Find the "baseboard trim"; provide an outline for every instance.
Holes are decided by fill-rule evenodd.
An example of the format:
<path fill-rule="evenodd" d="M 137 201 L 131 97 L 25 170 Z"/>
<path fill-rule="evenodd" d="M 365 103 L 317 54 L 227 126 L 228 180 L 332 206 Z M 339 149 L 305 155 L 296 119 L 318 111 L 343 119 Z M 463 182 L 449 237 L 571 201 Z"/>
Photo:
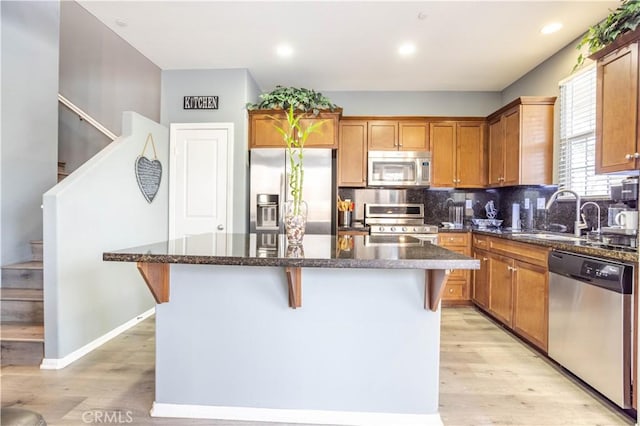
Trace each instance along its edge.
<path fill-rule="evenodd" d="M 62 369 L 74 362 L 130 328 L 149 317 L 155 313 L 155 307 L 154 307 L 121 325 L 62 358 L 44 358 L 40 366 L 40 369 L 54 370 L 58 369 Z"/>
<path fill-rule="evenodd" d="M 355 426 L 443 426 L 439 413 L 431 414 L 411 414 L 389 413 L 361 412 L 314 410 L 286 409 L 277 409 L 242 407 L 230 407 L 197 405 L 171 404 L 154 402 L 150 413 L 152 417 L 191 418 L 226 420 L 295 423 Z"/>

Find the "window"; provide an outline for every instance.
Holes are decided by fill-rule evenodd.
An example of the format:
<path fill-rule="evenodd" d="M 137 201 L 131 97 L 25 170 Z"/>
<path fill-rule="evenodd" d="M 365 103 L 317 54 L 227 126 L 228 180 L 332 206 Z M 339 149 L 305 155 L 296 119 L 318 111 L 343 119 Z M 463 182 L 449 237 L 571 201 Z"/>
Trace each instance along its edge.
<path fill-rule="evenodd" d="M 591 197 L 609 197 L 609 185 L 620 183 L 624 176 L 595 175 L 595 133 L 596 111 L 596 66 L 591 66 L 564 80 L 560 84 L 560 152 L 558 176 L 560 188 L 571 189 L 582 196 Z"/>

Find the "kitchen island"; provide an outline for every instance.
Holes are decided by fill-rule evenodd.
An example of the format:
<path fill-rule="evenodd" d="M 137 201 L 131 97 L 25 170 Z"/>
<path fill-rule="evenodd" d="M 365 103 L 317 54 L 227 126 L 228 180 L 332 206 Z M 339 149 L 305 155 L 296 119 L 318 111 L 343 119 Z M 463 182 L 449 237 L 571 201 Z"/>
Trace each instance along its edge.
<path fill-rule="evenodd" d="M 350 235 L 346 241 L 330 235 L 306 235 L 302 247 L 288 247 L 282 235 L 207 234 L 103 254 L 106 261 L 135 262 L 158 303 L 156 310 L 156 385 L 153 417 L 185 417 L 326 424 L 442 424 L 438 412 L 440 320 L 439 302 L 449 269 L 479 269 L 479 261 L 409 237 L 377 238 Z"/>

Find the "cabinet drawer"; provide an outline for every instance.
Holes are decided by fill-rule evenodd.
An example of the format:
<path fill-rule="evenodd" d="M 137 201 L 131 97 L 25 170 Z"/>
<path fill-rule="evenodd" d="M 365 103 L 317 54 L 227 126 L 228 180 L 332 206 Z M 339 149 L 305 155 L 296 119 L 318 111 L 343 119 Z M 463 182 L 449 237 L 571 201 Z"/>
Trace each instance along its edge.
<path fill-rule="evenodd" d="M 489 237 L 482 235 L 473 235 L 473 247 L 478 249 L 487 250 L 489 247 Z"/>
<path fill-rule="evenodd" d="M 456 247 L 454 246 L 462 247 L 466 247 L 468 244 L 468 234 L 464 233 L 442 233 L 438 235 L 439 245 L 446 247 Z"/>
<path fill-rule="evenodd" d="M 490 250 L 493 252 L 497 252 L 508 256 L 515 259 L 524 261 L 538 266 L 547 267 L 549 248 L 543 248 L 532 244 L 516 242 L 499 238 L 492 238 L 489 242 Z"/>
<path fill-rule="evenodd" d="M 465 300 L 464 291 L 465 283 L 458 281 L 450 281 L 446 285 L 442 299 L 445 300 Z"/>

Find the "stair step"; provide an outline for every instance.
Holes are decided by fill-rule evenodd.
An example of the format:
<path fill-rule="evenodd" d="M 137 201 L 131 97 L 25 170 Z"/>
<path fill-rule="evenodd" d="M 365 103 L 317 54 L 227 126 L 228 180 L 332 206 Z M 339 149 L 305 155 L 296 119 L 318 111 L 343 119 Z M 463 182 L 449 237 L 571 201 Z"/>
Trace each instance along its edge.
<path fill-rule="evenodd" d="M 12 299 L 5 300 L 3 296 L 1 311 L 0 309 L 0 321 L 5 322 L 34 323 L 43 323 L 44 319 L 44 308 L 42 300 Z"/>
<path fill-rule="evenodd" d="M 31 241 L 30 241 L 32 256 L 32 260 L 35 261 L 42 261 L 43 259 L 43 241 L 41 240 L 33 240 Z"/>
<path fill-rule="evenodd" d="M 2 288 L 18 288 L 39 289 L 43 289 L 43 265 L 42 261 L 30 261 L 4 266 L 2 268 Z"/>
<path fill-rule="evenodd" d="M 66 162 L 58 162 L 58 172 L 64 172 L 66 169 Z"/>
<path fill-rule="evenodd" d="M 43 290 L 39 289 L 3 288 L 0 291 L 0 321 L 4 322 L 29 323 L 43 323 Z"/>
<path fill-rule="evenodd" d="M 0 340 L 1 346 L 0 355 L 2 365 L 40 365 L 44 356 L 44 328 L 42 324 L 26 324 L 2 323 L 0 326 Z"/>
<path fill-rule="evenodd" d="M 43 289 L 35 289 L 13 288 L 0 288 L 0 300 L 5 301 L 43 301 Z"/>
<path fill-rule="evenodd" d="M 57 181 L 59 182 L 61 181 L 68 176 L 69 176 L 69 173 L 63 172 L 58 172 L 58 174 Z"/>

